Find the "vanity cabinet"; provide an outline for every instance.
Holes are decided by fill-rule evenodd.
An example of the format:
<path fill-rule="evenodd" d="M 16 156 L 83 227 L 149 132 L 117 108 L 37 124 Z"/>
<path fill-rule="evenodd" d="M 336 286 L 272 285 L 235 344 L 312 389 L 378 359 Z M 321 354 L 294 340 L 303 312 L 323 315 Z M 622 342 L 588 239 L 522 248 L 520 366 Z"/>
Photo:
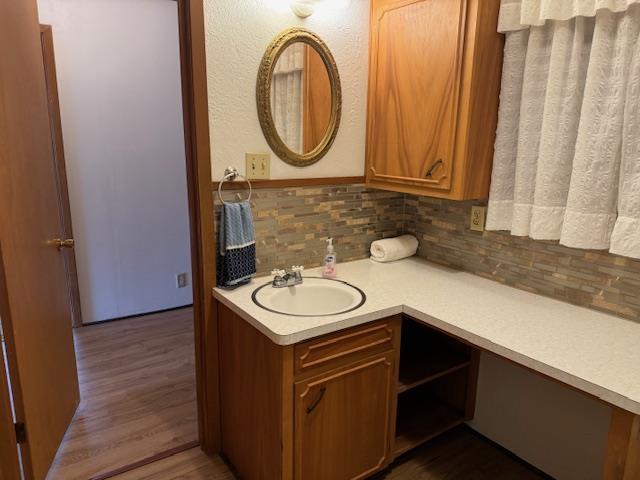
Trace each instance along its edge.
<path fill-rule="evenodd" d="M 500 0 L 371 0 L 370 54 L 366 162 L 366 183 L 371 187 L 415 194 L 460 200 L 488 197 L 496 126 L 502 63 L 503 36 L 496 32 Z"/>
<path fill-rule="evenodd" d="M 367 478 L 385 468 L 399 455 L 470 418 L 473 413 L 477 367 L 475 350 L 413 320 L 396 316 L 321 336 L 295 345 L 279 346 L 223 304 L 218 303 L 222 452 L 241 478 L 248 480 L 351 480 Z"/>

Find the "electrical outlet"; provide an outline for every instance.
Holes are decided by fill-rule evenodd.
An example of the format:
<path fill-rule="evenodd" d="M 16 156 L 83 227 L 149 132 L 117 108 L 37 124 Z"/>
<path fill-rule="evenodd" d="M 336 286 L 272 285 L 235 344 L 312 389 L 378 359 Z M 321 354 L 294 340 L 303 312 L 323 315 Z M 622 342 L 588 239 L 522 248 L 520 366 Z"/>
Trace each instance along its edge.
<path fill-rule="evenodd" d="M 470 229 L 473 231 L 483 232 L 485 228 L 486 206 L 472 206 L 471 213 L 470 225 Z"/>
<path fill-rule="evenodd" d="M 176 287 L 179 288 L 183 288 L 187 286 L 188 284 L 188 276 L 186 272 L 184 272 L 176 275 Z"/>
<path fill-rule="evenodd" d="M 248 179 L 270 179 L 270 153 L 246 153 L 246 175 Z"/>

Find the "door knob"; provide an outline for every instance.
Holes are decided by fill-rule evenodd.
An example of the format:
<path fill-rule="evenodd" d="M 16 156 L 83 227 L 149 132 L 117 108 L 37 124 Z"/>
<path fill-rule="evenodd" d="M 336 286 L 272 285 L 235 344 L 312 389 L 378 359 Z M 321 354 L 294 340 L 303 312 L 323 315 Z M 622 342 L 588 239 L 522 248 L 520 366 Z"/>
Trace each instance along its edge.
<path fill-rule="evenodd" d="M 47 242 L 51 245 L 54 246 L 59 250 L 61 250 L 65 248 L 73 248 L 75 244 L 75 243 L 74 239 L 63 239 L 57 238 Z"/>

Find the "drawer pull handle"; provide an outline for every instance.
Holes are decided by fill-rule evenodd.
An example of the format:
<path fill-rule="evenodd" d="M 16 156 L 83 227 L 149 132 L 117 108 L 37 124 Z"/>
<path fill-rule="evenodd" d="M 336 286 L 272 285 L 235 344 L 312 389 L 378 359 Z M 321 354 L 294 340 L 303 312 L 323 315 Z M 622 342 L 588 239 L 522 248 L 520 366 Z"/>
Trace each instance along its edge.
<path fill-rule="evenodd" d="M 429 169 L 426 174 L 425 177 L 432 177 L 433 174 L 436 169 L 439 165 L 444 164 L 443 160 L 441 159 L 439 159 L 435 161 Z"/>
<path fill-rule="evenodd" d="M 323 386 L 320 390 L 318 396 L 311 405 L 308 406 L 306 410 L 307 414 L 308 414 L 312 413 L 322 400 L 324 396 L 326 391 L 326 387 Z"/>

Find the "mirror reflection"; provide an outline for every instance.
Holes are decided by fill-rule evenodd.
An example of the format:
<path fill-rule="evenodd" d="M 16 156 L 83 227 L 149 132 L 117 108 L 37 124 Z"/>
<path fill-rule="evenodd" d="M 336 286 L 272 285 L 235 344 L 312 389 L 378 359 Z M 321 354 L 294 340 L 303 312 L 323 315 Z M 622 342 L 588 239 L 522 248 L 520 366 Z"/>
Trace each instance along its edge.
<path fill-rule="evenodd" d="M 321 56 L 314 47 L 306 43 L 299 41 L 288 45 L 281 53 L 273 71 L 270 100 L 274 126 L 283 143 L 292 151 L 298 154 L 309 154 L 321 143 L 325 136 L 330 123 L 332 110 L 332 92 L 329 74 Z"/>

